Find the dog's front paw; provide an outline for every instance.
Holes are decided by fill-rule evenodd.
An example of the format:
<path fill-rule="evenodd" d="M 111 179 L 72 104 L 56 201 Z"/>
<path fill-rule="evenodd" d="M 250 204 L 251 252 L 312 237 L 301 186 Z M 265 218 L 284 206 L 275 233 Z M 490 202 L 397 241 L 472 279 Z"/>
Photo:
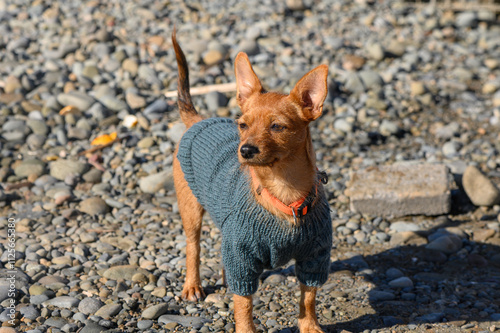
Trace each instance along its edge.
<path fill-rule="evenodd" d="M 201 300 L 205 298 L 205 294 L 201 286 L 202 285 L 195 285 L 185 284 L 183 288 L 182 294 L 182 298 L 191 301 L 196 301 Z"/>
<path fill-rule="evenodd" d="M 324 333 L 324 332 L 319 325 L 317 321 L 311 320 L 301 319 L 303 320 L 299 320 L 299 327 L 300 333 Z"/>

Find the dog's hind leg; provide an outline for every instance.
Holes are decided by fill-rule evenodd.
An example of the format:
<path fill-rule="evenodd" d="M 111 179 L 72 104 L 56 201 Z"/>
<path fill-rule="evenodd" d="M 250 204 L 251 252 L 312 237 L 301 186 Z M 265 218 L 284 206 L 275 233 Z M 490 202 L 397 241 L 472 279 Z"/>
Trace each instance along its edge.
<path fill-rule="evenodd" d="M 179 161 L 175 158 L 173 164 L 174 179 L 179 209 L 186 237 L 187 246 L 186 247 L 186 278 L 182 293 L 182 298 L 192 301 L 196 301 L 205 297 L 201 284 L 199 271 L 200 261 L 200 239 L 202 220 L 204 209 L 199 203 L 189 187 L 187 182 L 184 177 Z"/>

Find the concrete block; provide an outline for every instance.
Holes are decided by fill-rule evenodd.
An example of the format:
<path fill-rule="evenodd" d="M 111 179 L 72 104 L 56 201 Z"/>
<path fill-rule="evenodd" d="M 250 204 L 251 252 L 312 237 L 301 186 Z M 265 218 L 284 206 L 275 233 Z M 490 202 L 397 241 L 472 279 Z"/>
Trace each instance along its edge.
<path fill-rule="evenodd" d="M 450 213 L 451 199 L 448 168 L 444 165 L 436 164 L 421 164 L 403 163 L 394 165 L 372 167 L 352 173 L 350 182 L 345 194 L 350 197 L 351 210 L 364 214 L 379 216 L 399 217 L 409 215 L 426 215 L 430 216 Z"/>

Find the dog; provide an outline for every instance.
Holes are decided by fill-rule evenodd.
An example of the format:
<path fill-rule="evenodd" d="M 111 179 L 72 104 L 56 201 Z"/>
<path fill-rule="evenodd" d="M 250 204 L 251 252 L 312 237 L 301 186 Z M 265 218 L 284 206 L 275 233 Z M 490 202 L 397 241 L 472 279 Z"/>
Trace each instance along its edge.
<path fill-rule="evenodd" d="M 299 80 L 289 95 L 264 90 L 245 53 L 239 53 L 234 60 L 237 90 L 236 98 L 242 114 L 238 120 L 219 118 L 204 119 L 195 109 L 189 91 L 189 72 L 184 54 L 177 42 L 174 28 L 172 40 L 178 66 L 178 105 L 181 118 L 187 129 L 176 149 L 173 165 L 174 181 L 180 213 L 186 237 L 186 277 L 182 293 L 184 299 L 196 301 L 205 297 L 199 276 L 200 254 L 200 239 L 202 216 L 206 210 L 222 233 L 221 252 L 227 284 L 233 293 L 236 332 L 256 332 L 252 312 L 252 296 L 257 290 L 260 276 L 264 269 L 278 268 L 294 258 L 296 275 L 300 283 L 299 326 L 300 332 L 322 332 L 315 311 L 315 300 L 318 287 L 325 283 L 328 277 L 332 244 L 332 225 L 329 206 L 324 192 L 325 174 L 318 172 L 308 124 L 321 116 L 327 92 L 328 66 L 321 65 L 312 70 Z"/>

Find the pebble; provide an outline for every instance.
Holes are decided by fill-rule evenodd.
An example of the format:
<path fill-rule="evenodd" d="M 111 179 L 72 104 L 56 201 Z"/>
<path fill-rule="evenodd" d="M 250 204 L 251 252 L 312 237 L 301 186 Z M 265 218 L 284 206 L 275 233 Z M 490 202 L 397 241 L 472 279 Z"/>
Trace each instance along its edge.
<path fill-rule="evenodd" d="M 46 166 L 44 162 L 37 159 L 29 159 L 22 161 L 14 170 L 15 175 L 20 178 L 26 178 L 31 175 L 35 175 L 37 178 L 45 173 L 45 168 Z"/>
<path fill-rule="evenodd" d="M 119 304 L 106 304 L 100 308 L 95 312 L 95 316 L 101 317 L 105 319 L 111 318 L 116 315 L 122 310 L 122 306 Z"/>
<path fill-rule="evenodd" d="M 104 200 L 98 197 L 92 197 L 81 201 L 79 210 L 90 215 L 99 215 L 107 213 L 109 211 L 109 207 Z"/>
<path fill-rule="evenodd" d="M 474 166 L 468 166 L 464 173 L 462 178 L 462 182 L 465 191 L 470 199 L 475 205 L 482 206 L 492 206 L 496 204 L 500 203 L 500 191 L 495 184 L 492 183 L 490 179 L 489 179 Z"/>
<path fill-rule="evenodd" d="M 437 238 L 432 241 L 428 244 L 426 246 L 427 249 L 436 250 L 442 252 L 446 254 L 452 254 L 456 252 L 462 248 L 462 241 L 458 237 L 451 235 L 447 236 L 445 235 Z"/>
<path fill-rule="evenodd" d="M 142 318 L 149 319 L 156 319 L 160 317 L 162 315 L 168 312 L 169 308 L 168 304 L 164 303 L 154 305 L 150 307 L 145 309 L 142 313 Z"/>
<path fill-rule="evenodd" d="M 119 279 L 131 280 L 133 276 L 137 273 L 140 273 L 147 274 L 147 271 L 141 269 L 136 266 L 132 265 L 120 265 L 118 266 L 114 266 L 110 268 L 103 272 L 103 277 L 113 280 L 121 280 Z"/>
<path fill-rule="evenodd" d="M 172 170 L 167 170 L 141 178 L 139 185 L 140 189 L 145 193 L 155 193 L 160 190 L 163 189 L 169 190 L 173 190 L 173 179 Z"/>
<path fill-rule="evenodd" d="M 81 300 L 78 306 L 78 310 L 82 313 L 86 315 L 90 315 L 96 313 L 103 305 L 104 307 L 104 303 L 100 301 L 101 300 L 94 298 L 88 297 Z"/>
<path fill-rule="evenodd" d="M 75 91 L 72 91 L 67 93 L 62 93 L 57 96 L 57 100 L 61 105 L 66 106 L 73 106 L 82 111 L 88 110 L 96 100 L 92 97 L 83 93 Z"/>
<path fill-rule="evenodd" d="M 74 174 L 79 175 L 83 175 L 88 169 L 88 165 L 77 161 L 60 159 L 49 164 L 50 168 L 50 175 L 55 178 L 59 180 L 65 180 L 66 176 Z"/>
<path fill-rule="evenodd" d="M 410 278 L 406 277 L 399 277 L 389 282 L 389 285 L 394 288 L 413 288 L 414 285 L 412 280 Z"/>
<path fill-rule="evenodd" d="M 169 315 L 162 315 L 162 316 L 158 318 L 158 322 L 162 324 L 168 325 L 170 323 L 176 323 L 181 325 L 185 327 L 191 327 L 195 329 L 200 329 L 204 324 L 212 322 L 211 321 L 211 320 L 203 318 L 186 316 L 172 315 L 168 314 Z"/>
<path fill-rule="evenodd" d="M 77 307 L 80 301 L 79 299 L 73 297 L 67 296 L 60 296 L 55 298 L 48 300 L 44 302 L 44 306 L 53 306 L 63 308 L 68 308 L 68 309 Z"/>

